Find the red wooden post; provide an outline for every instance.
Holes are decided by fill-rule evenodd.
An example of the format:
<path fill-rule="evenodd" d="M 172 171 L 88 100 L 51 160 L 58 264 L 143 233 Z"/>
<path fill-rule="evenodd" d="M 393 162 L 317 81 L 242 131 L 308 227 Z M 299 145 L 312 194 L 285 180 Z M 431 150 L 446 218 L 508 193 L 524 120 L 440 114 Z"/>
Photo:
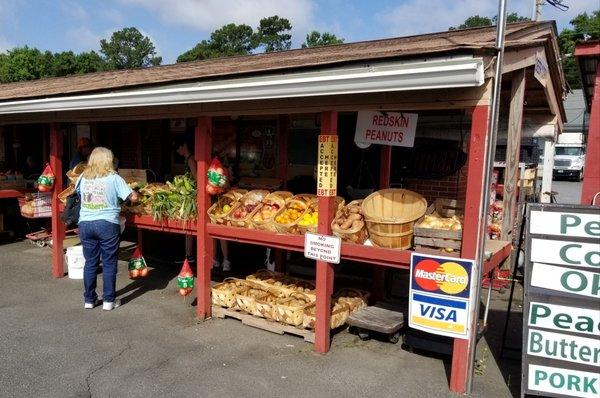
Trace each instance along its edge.
<path fill-rule="evenodd" d="M 587 141 L 587 151 L 585 159 L 584 173 L 584 177 L 581 194 L 580 203 L 584 205 L 590 205 L 594 197 L 600 190 L 600 98 L 600 65 L 597 65 L 593 95 L 592 100 Z M 596 198 L 596 205 L 600 205 L 600 198 Z"/>
<path fill-rule="evenodd" d="M 55 175 L 55 179 L 51 205 L 52 215 L 51 221 L 52 249 L 52 277 L 57 278 L 64 277 L 64 263 L 63 242 L 65 235 L 65 226 L 60 219 L 60 201 L 57 195 L 62 191 L 63 179 L 62 157 L 63 153 L 63 135 L 58 123 L 52 123 L 50 126 L 50 165 Z"/>
<path fill-rule="evenodd" d="M 195 155 L 197 162 L 197 276 L 197 305 L 196 309 L 198 318 L 205 319 L 211 316 L 211 291 L 210 287 L 211 279 L 211 270 L 213 258 L 213 244 L 212 239 L 209 235 L 207 229 L 208 220 L 207 211 L 210 205 L 210 196 L 206 193 L 207 173 L 211 161 L 212 139 L 212 117 L 203 116 L 198 118 L 197 125 L 195 131 Z"/>
<path fill-rule="evenodd" d="M 472 116 L 471 131 L 468 155 L 468 167 L 465 208 L 461 257 L 469 259 L 475 259 L 477 252 L 479 228 L 480 202 L 481 195 L 487 187 L 483 187 L 484 167 L 484 162 L 489 112 L 489 105 L 475 106 Z M 472 344 L 476 344 L 476 339 L 478 316 L 477 313 L 472 321 L 472 331 L 470 340 L 454 339 L 450 384 L 450 388 L 453 392 L 462 393 L 466 392 L 468 377 L 469 348 Z M 480 281 L 473 281 L 473 283 L 480 283 Z"/>
<path fill-rule="evenodd" d="M 390 187 L 391 171 L 392 147 L 385 145 L 381 146 L 379 184 L 379 189 L 386 189 Z M 373 281 L 371 289 L 372 298 L 375 302 L 385 298 L 385 268 L 383 267 L 377 266 L 373 268 Z"/>
<path fill-rule="evenodd" d="M 330 337 L 331 297 L 333 293 L 334 272 L 333 265 L 329 263 L 321 261 L 316 261 L 316 293 L 317 291 L 316 304 L 315 345 L 315 351 L 322 353 L 328 352 L 330 347 Z M 334 215 L 334 197 L 325 197 L 319 196 L 318 201 L 319 220 L 318 223 L 318 234 L 331 235 L 331 225 Z M 337 112 L 333 111 L 321 112 L 321 135 L 337 135 Z"/>

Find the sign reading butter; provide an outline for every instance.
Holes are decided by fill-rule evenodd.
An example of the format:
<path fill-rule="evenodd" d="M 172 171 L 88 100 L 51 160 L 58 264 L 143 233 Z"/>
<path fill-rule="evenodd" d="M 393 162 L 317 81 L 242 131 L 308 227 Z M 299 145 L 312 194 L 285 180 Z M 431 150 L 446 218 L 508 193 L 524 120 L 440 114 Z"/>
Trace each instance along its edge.
<path fill-rule="evenodd" d="M 317 196 L 336 196 L 337 192 L 337 174 L 338 152 L 338 136 L 332 135 L 319 135 L 318 150 L 317 183 Z"/>
<path fill-rule="evenodd" d="M 383 112 L 375 111 L 358 111 L 357 122 L 355 133 L 355 142 L 360 145 L 374 144 L 409 147 L 413 147 L 414 145 L 418 114 L 408 113 Z"/>
<path fill-rule="evenodd" d="M 339 264 L 340 260 L 341 244 L 340 237 L 315 234 L 311 233 L 305 233 L 304 252 L 304 256 L 310 259 L 332 263 Z"/>
<path fill-rule="evenodd" d="M 435 334 L 457 338 L 468 339 L 470 330 L 470 304 L 472 260 L 468 260 L 412 253 L 411 258 L 409 304 L 409 327 Z"/>
<path fill-rule="evenodd" d="M 522 368 L 522 396 L 530 394 L 558 397 L 600 397 L 600 208 L 589 206 L 580 206 L 541 204 L 529 204 L 527 214 L 526 253 L 525 269 Z"/>

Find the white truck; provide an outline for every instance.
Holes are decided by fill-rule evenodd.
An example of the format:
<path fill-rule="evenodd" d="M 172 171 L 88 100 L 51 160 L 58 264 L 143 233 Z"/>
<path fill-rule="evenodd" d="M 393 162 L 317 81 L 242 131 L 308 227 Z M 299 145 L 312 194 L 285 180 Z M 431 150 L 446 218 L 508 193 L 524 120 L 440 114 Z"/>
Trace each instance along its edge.
<path fill-rule="evenodd" d="M 558 136 L 558 141 L 555 147 L 554 165 L 553 172 L 553 178 L 570 178 L 579 181 L 583 180 L 583 169 L 585 161 L 585 136 L 581 133 L 563 133 Z"/>

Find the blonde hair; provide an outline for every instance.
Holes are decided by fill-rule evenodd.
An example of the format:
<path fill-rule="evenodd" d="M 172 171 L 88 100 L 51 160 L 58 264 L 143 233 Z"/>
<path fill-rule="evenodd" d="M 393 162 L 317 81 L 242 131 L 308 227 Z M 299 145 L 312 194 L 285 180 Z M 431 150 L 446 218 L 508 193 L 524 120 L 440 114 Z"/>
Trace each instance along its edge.
<path fill-rule="evenodd" d="M 110 174 L 115 174 L 114 163 L 114 156 L 111 150 L 104 147 L 96 147 L 91 153 L 88 160 L 86 168 L 83 173 L 83 177 L 87 179 L 92 179 L 104 177 Z"/>

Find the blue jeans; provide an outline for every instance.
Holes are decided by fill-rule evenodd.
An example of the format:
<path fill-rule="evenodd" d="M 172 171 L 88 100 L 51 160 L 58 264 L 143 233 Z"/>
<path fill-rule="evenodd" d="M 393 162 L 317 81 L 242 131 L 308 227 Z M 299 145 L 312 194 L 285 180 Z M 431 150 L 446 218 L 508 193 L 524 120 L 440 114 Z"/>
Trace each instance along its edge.
<path fill-rule="evenodd" d="M 100 260 L 102 260 L 103 266 L 103 302 L 114 302 L 116 293 L 115 291 L 120 235 L 120 225 L 102 220 L 97 221 L 80 222 L 79 227 L 79 235 L 83 248 L 83 254 L 85 259 L 84 274 L 84 298 L 86 303 L 94 303 L 98 297 L 96 293 L 97 277 L 97 272 Z"/>

